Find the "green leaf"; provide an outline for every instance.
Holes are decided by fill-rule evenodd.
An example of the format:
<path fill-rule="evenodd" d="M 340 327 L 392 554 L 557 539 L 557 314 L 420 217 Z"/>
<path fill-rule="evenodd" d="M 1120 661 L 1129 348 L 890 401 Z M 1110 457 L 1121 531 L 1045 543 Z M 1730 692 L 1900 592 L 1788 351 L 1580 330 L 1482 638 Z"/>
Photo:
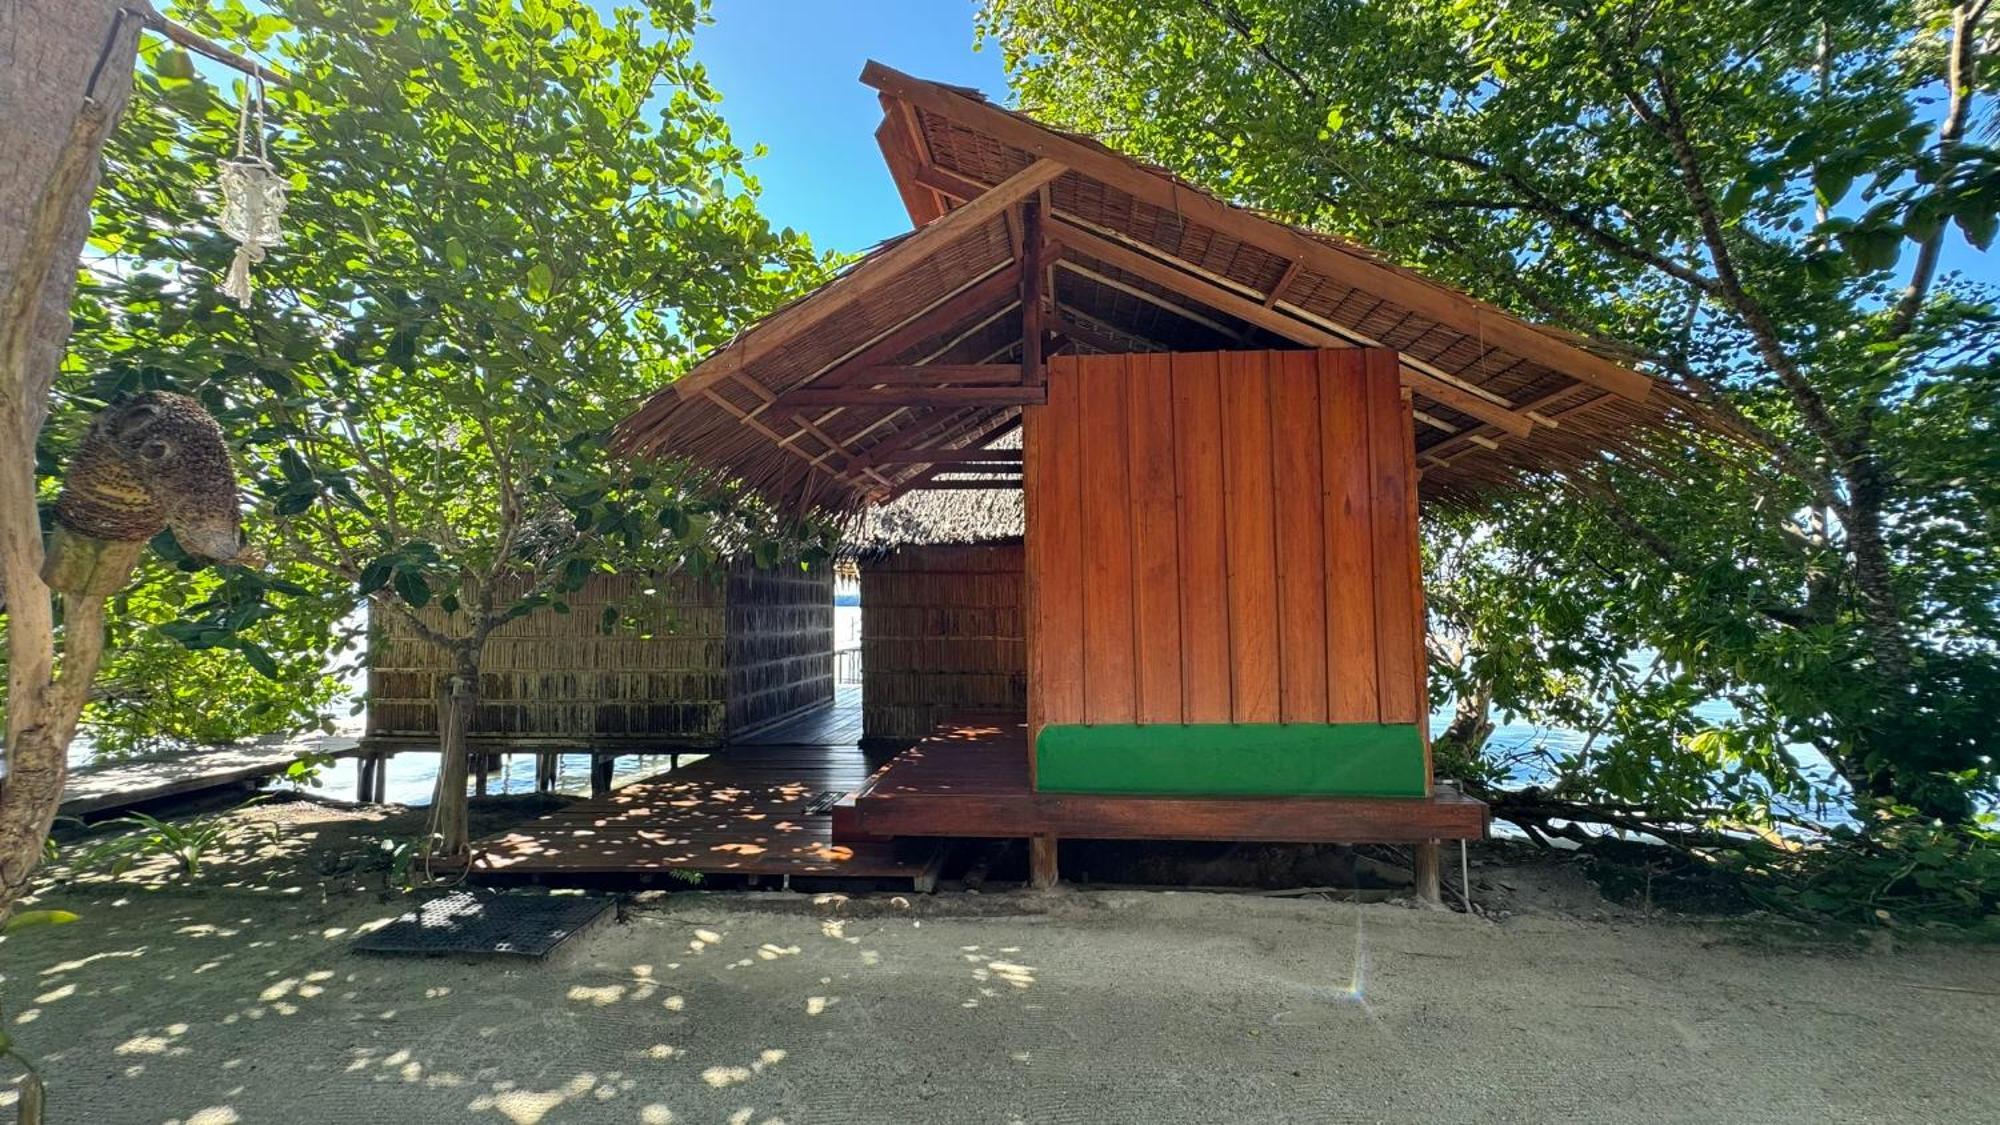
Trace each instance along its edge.
<path fill-rule="evenodd" d="M 450 238 L 445 245 L 445 252 L 446 260 L 454 270 L 464 270 L 468 263 L 468 255 L 464 245 L 458 238 Z"/>
<path fill-rule="evenodd" d="M 46 925 L 59 925 L 72 923 L 78 921 L 80 916 L 70 911 L 58 909 L 44 909 L 18 912 L 9 917 L 0 932 L 10 935 L 20 930 Z"/>
<path fill-rule="evenodd" d="M 1815 196 L 1820 205 L 1829 209 L 1833 208 L 1844 198 L 1851 187 L 1855 177 L 1852 170 L 1830 166 L 1822 166 L 1815 177 Z"/>
<path fill-rule="evenodd" d="M 420 572 L 408 570 L 396 570 L 394 580 L 394 589 L 398 596 L 407 604 L 413 608 L 423 608 L 431 599 L 432 592 L 428 583 Z"/>
<path fill-rule="evenodd" d="M 537 263 L 528 272 L 526 279 L 529 297 L 538 302 L 547 300 L 552 291 L 554 280 L 553 270 L 545 263 Z"/>
<path fill-rule="evenodd" d="M 254 642 L 243 642 L 236 646 L 253 668 L 268 679 L 276 680 L 281 678 L 279 667 L 267 650 Z"/>
<path fill-rule="evenodd" d="M 1960 210 L 1953 218 L 1966 238 L 1973 246 L 1982 251 L 1989 249 L 1995 239 L 1996 227 L 2000 227 L 2000 221 L 1992 209 Z"/>
<path fill-rule="evenodd" d="M 197 74 L 190 55 L 185 51 L 178 48 L 165 48 L 159 55 L 154 67 L 155 72 L 163 78 L 183 81 L 192 80 Z"/>
<path fill-rule="evenodd" d="M 357 592 L 361 597 L 371 594 L 387 585 L 394 571 L 394 565 L 391 559 L 385 557 L 374 560 L 365 566 L 359 576 Z"/>

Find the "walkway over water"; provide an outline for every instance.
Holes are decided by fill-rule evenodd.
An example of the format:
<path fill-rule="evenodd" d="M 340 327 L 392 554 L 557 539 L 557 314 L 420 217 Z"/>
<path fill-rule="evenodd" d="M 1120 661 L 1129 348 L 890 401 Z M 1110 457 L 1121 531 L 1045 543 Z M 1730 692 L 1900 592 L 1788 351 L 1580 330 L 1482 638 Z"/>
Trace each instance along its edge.
<path fill-rule="evenodd" d="M 59 816 L 82 816 L 103 813 L 167 797 L 179 796 L 256 780 L 283 772 L 289 764 L 307 754 L 343 756 L 353 753 L 357 743 L 354 738 L 314 737 L 297 739 L 270 739 L 189 753 L 178 757 L 116 763 L 72 772 L 67 779 Z"/>

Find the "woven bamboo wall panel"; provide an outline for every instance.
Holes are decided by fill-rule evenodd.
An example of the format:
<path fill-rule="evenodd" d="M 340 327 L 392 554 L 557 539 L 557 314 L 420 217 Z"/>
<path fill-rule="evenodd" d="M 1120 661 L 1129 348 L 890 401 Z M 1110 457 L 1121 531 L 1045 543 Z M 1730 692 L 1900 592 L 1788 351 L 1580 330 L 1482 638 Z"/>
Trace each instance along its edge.
<path fill-rule="evenodd" d="M 833 694 L 833 578 L 831 565 L 820 564 L 805 569 L 792 564 L 763 570 L 743 563 L 732 568 L 729 580 L 727 647 L 728 726 L 731 731 L 748 730 L 831 701 Z"/>
<path fill-rule="evenodd" d="M 1023 550 L 1020 544 L 907 547 L 861 563 L 864 738 L 890 740 L 916 739 L 928 734 L 939 720 L 954 712 L 973 710 L 1024 710 L 1027 696 Z"/>
<path fill-rule="evenodd" d="M 543 609 L 498 628 L 485 646 L 473 730 L 474 738 L 578 742 L 714 744 L 727 733 L 729 591 L 723 582 L 687 576 L 596 575 L 565 599 L 569 614 Z M 432 737 L 436 735 L 436 702 L 447 674 L 447 658 L 416 635 L 398 614 L 371 610 L 368 733 L 373 736 Z M 422 612 L 433 629 L 458 625 L 433 605 Z M 617 606 L 622 621 L 607 632 L 603 618 L 606 606 Z"/>

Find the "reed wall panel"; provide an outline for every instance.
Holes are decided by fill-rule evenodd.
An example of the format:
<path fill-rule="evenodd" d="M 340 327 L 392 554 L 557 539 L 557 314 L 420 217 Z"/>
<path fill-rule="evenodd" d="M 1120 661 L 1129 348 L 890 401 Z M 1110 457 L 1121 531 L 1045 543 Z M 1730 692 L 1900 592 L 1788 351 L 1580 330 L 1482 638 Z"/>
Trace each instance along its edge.
<path fill-rule="evenodd" d="M 763 570 L 740 562 L 730 572 L 727 609 L 728 727 L 731 732 L 746 732 L 832 700 L 834 690 L 833 649 L 834 624 L 832 567 L 824 563 L 805 569 L 792 564 Z"/>
<path fill-rule="evenodd" d="M 961 711 L 1025 711 L 1027 699 L 1024 552 L 1020 543 L 971 546 L 911 546 L 861 562 L 864 738 L 873 741 L 904 741 L 924 737 L 942 718 Z"/>
<path fill-rule="evenodd" d="M 832 600 L 830 567 L 757 569 L 747 559 L 731 565 L 727 578 L 699 579 L 690 576 L 596 575 L 564 600 L 568 614 L 546 608 L 501 626 L 486 642 L 472 736 L 476 741 L 566 744 L 705 747 L 719 744 L 732 733 L 832 698 Z M 421 639 L 399 614 L 370 607 L 369 737 L 435 738 L 438 701 L 448 667 L 446 656 Z M 441 609 L 431 605 L 421 615 L 432 628 L 454 628 Z M 614 606 L 620 620 L 607 628 L 604 612 Z"/>

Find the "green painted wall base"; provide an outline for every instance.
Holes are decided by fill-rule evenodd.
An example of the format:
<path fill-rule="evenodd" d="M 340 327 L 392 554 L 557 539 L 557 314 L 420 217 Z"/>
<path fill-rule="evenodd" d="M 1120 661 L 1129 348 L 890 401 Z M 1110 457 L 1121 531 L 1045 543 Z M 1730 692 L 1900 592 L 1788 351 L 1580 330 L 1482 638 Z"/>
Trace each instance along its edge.
<path fill-rule="evenodd" d="M 1426 781 L 1422 740 L 1416 725 L 1350 724 L 1165 724 L 1049 725 L 1036 739 L 1036 788 L 1044 792 L 1224 796 L 1424 796 Z"/>

